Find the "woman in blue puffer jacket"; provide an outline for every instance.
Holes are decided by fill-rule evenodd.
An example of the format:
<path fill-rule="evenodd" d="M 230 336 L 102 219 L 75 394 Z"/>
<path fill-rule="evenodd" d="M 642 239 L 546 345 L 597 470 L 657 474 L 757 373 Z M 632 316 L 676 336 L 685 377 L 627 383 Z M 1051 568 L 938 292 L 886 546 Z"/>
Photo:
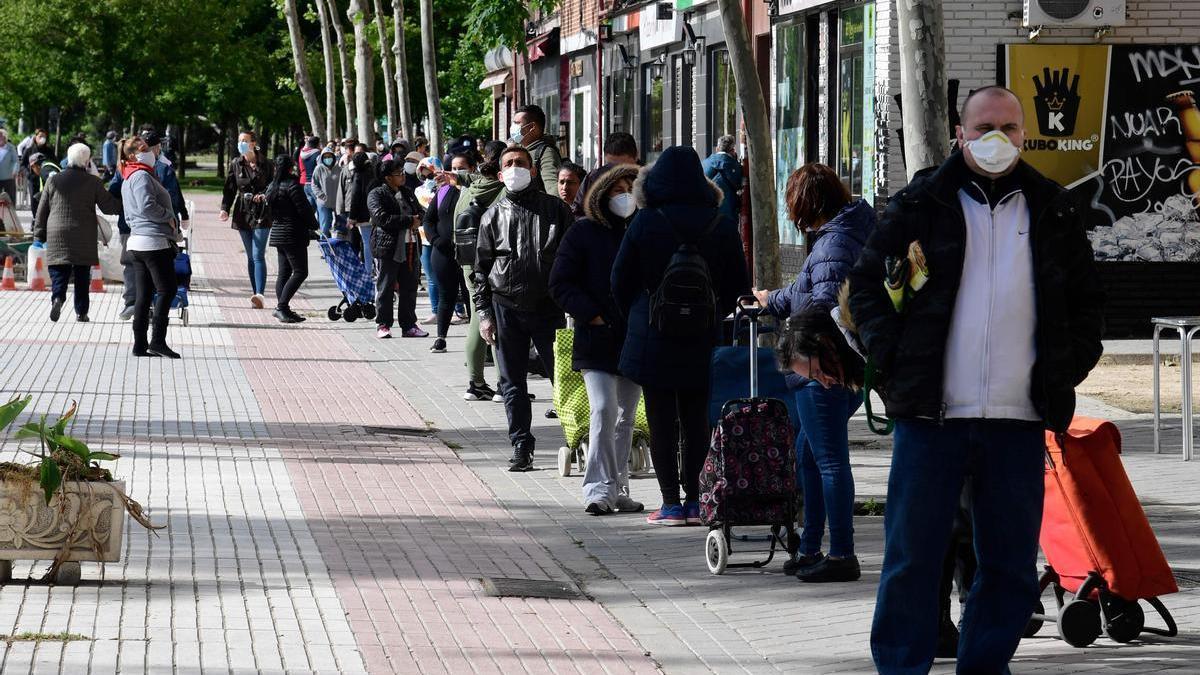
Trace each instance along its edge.
<path fill-rule="evenodd" d="M 860 577 L 860 566 L 854 553 L 852 520 L 854 485 L 850 467 L 847 424 L 862 402 L 862 393 L 831 382 L 817 368 L 806 378 L 789 372 L 788 383 L 795 395 L 802 428 L 797 433 L 798 482 L 803 486 L 805 509 L 800 548 L 795 559 L 785 565 L 785 571 L 809 582 L 855 581 Z M 787 288 L 769 291 L 755 289 L 755 294 L 771 315 L 784 319 L 808 309 L 832 310 L 836 306 L 839 288 L 852 268 L 877 221 L 873 208 L 863 200 L 851 201 L 851 195 L 832 167 L 810 162 L 789 176 L 786 195 L 790 218 L 799 231 L 813 233 L 812 247 L 796 280 Z M 830 545 L 828 557 L 820 552 L 827 515 L 829 523 Z"/>

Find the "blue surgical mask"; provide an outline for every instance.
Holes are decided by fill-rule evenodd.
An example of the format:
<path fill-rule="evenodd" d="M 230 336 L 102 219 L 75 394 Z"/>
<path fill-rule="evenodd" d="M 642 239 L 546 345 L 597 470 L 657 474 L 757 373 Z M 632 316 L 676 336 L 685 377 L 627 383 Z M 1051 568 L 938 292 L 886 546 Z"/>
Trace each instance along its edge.
<path fill-rule="evenodd" d="M 425 189 L 431 192 L 436 191 L 437 187 L 435 179 L 430 178 L 425 181 L 424 184 Z"/>
<path fill-rule="evenodd" d="M 333 157 L 322 157 L 322 163 L 328 167 L 333 165 L 335 160 Z"/>
<path fill-rule="evenodd" d="M 250 153 L 252 148 L 249 142 L 244 141 L 240 141 L 237 146 L 239 154 L 245 155 Z"/>
<path fill-rule="evenodd" d="M 521 144 L 523 137 L 523 126 L 514 122 L 510 127 L 510 137 L 514 144 Z"/>

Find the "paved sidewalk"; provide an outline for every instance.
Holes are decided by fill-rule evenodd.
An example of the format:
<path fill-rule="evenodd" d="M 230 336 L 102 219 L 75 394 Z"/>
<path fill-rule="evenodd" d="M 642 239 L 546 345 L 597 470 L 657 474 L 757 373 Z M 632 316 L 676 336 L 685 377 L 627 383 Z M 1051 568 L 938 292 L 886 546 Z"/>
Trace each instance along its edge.
<path fill-rule="evenodd" d="M 172 324 L 168 340 L 185 357 L 181 362 L 131 358 L 129 326 L 116 321 L 119 294 L 93 295 L 92 324 L 47 321 L 47 294 L 1 293 L 0 391 L 32 391 L 39 411 L 54 411 L 77 397 L 84 413 L 73 430 L 91 445 L 123 453 L 113 470 L 165 529 L 156 537 L 139 530 L 128 531 L 123 563 L 108 566 L 100 582 L 100 565 L 84 564 L 85 583 L 77 589 L 16 582 L 0 589 L 0 633 L 71 631 L 93 639 L 79 643 L 13 643 L 4 650 L 3 672 L 422 672 L 651 672 L 657 669 L 640 645 L 596 601 L 486 597 L 477 580 L 486 576 L 571 581 L 564 571 L 444 444 L 427 436 L 425 421 L 370 363 L 380 355 L 356 352 L 343 337 L 348 332 L 321 319 L 299 326 L 283 326 L 247 304 L 244 257 L 235 233 L 216 221 L 215 197 L 197 197 L 195 278 L 189 329 Z M 314 258 L 312 290 L 331 289 L 322 261 Z M 41 565 L 17 565 L 16 576 L 40 575 Z M 16 451 L 11 440 L 3 445 L 5 460 Z"/>
<path fill-rule="evenodd" d="M 0 633 L 73 631 L 93 639 L 82 642 L 14 642 L 2 648 L 1 672 L 449 672 L 872 673 L 867 640 L 882 551 L 882 518 L 856 518 L 856 545 L 865 570 L 860 583 L 808 586 L 779 574 L 779 558 L 767 568 L 709 576 L 702 556 L 703 528 L 650 528 L 639 514 L 594 518 L 581 511 L 579 478 L 560 478 L 553 465 L 562 437 L 558 422 L 541 418 L 551 394 L 548 381 L 534 382 L 538 472 L 509 474 L 503 405 L 464 402 L 463 327 L 452 328 L 448 354 L 429 354 L 430 339 L 376 340 L 369 322 L 329 322 L 323 312 L 338 296 L 314 245 L 310 258 L 311 276 L 295 306 L 311 318 L 300 326 L 283 326 L 248 305 L 241 241 L 215 218 L 215 196 L 197 196 L 196 279 L 190 327 L 171 326 L 170 341 L 185 357 L 179 362 L 130 358 L 129 326 L 115 320 L 119 293 L 93 296 L 92 324 L 47 321 L 47 294 L 0 292 L 0 395 L 30 390 L 40 411 L 56 411 L 78 398 L 83 412 L 74 430 L 92 445 L 121 452 L 114 471 L 164 528 L 157 536 L 129 529 L 122 564 L 84 566 L 85 583 L 76 589 L 15 582 L 0 588 Z M 1088 401 L 1081 410 L 1123 421 L 1127 468 L 1182 584 L 1182 593 L 1166 598 L 1184 633 L 1122 646 L 1105 639 L 1078 651 L 1053 638 L 1053 625 L 1022 644 L 1012 670 L 1028 672 L 1200 672 L 1200 538 L 1198 534 L 1200 463 L 1177 460 L 1178 431 L 1168 431 L 1171 454 L 1151 455 L 1147 420 Z M 852 459 L 859 498 L 884 499 L 890 444 L 854 422 Z M 477 579 L 487 576 L 553 580 L 579 586 L 587 596 L 576 601 L 485 597 Z M 657 507 L 657 484 L 651 476 L 634 480 L 634 497 Z M 44 565 L 20 564 L 17 576 L 39 575 Z M 16 447 L 8 440 L 0 448 L 0 460 L 11 459 Z M 952 664 L 939 662 L 934 672 L 953 672 Z"/>

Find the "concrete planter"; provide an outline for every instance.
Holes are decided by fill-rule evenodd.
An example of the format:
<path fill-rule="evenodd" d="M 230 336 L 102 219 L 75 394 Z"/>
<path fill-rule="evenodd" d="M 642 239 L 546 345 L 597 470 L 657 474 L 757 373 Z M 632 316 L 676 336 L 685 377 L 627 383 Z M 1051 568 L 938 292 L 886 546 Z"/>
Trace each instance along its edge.
<path fill-rule="evenodd" d="M 37 485 L 0 481 L 0 583 L 11 578 L 11 560 L 52 560 L 67 544 L 69 553 L 56 581 L 63 583 L 78 582 L 80 561 L 119 562 L 121 553 L 123 528 L 126 513 L 124 503 L 116 490 L 124 491 L 124 482 L 65 482 L 62 489 L 47 506 Z"/>

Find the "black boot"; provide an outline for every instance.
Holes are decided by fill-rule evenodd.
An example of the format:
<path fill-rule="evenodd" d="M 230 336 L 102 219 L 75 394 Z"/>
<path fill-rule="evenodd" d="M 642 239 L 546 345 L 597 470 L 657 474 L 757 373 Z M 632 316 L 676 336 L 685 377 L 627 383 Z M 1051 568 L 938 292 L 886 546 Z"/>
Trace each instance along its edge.
<path fill-rule="evenodd" d="M 518 446 L 514 448 L 513 456 L 510 460 L 509 472 L 523 472 L 533 470 L 533 460 L 532 462 L 533 451 L 531 447 L 525 446 Z"/>
<path fill-rule="evenodd" d="M 846 582 L 859 580 L 861 573 L 860 565 L 856 556 L 850 556 L 845 558 L 834 558 L 828 557 L 814 565 L 799 571 L 796 575 L 799 580 L 812 583 Z"/>
<path fill-rule="evenodd" d="M 164 344 L 152 344 L 147 348 L 147 352 L 152 355 L 173 359 L 180 359 L 181 355 L 171 349 L 171 348 Z"/>

